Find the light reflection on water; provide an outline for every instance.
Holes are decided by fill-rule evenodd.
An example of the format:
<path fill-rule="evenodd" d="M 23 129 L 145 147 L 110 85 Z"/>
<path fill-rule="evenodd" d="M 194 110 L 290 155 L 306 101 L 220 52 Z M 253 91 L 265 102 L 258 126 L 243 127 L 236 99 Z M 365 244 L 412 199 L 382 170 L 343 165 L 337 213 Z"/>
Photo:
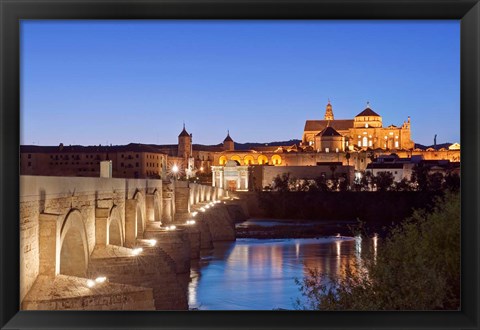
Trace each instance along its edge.
<path fill-rule="evenodd" d="M 333 237 L 316 239 L 239 239 L 235 242 L 216 243 L 214 250 L 202 256 L 201 260 L 192 265 L 192 279 L 189 286 L 189 307 L 208 310 L 271 310 L 275 308 L 293 309 L 295 298 L 301 298 L 299 288 L 295 283 L 295 278 L 302 279 L 309 269 L 316 268 L 325 273 L 341 276 L 344 272 L 347 265 L 359 260 L 361 251 L 361 241 L 352 237 Z"/>

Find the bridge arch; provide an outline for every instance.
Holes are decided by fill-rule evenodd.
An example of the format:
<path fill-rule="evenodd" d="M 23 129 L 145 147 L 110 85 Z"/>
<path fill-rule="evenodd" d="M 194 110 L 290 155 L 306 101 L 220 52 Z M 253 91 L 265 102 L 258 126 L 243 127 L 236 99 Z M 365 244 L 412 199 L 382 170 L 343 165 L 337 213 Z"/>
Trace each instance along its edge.
<path fill-rule="evenodd" d="M 145 198 L 143 194 L 138 190 L 134 193 L 133 199 L 136 200 L 136 203 L 135 217 L 136 223 L 136 229 L 135 236 L 138 237 L 142 237 L 145 229 Z"/>
<path fill-rule="evenodd" d="M 122 222 L 118 206 L 113 206 L 110 212 L 107 225 L 108 227 L 108 240 L 107 244 L 121 246 L 123 246 L 124 239 Z"/>
<path fill-rule="evenodd" d="M 66 216 L 60 228 L 60 246 L 58 258 L 59 262 L 59 268 L 60 274 L 75 276 L 80 277 L 85 277 L 88 265 L 89 254 L 87 240 L 86 230 L 82 215 L 79 210 L 73 208 Z"/>
<path fill-rule="evenodd" d="M 161 217 L 162 211 L 161 209 L 162 205 L 162 199 L 159 191 L 156 189 L 154 192 L 153 197 L 154 195 L 153 201 L 154 221 L 161 221 Z"/>

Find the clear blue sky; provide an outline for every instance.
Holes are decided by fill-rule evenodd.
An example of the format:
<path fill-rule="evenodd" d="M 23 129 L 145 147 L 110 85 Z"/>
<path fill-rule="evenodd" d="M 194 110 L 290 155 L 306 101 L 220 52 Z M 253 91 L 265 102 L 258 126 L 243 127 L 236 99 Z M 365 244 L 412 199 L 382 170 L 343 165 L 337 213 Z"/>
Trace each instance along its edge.
<path fill-rule="evenodd" d="M 433 144 L 433 135 L 438 134 L 437 143 L 460 141 L 460 21 L 94 21 L 22 21 L 21 29 L 21 144 L 58 145 L 79 144 L 176 143 L 184 120 L 189 133 L 193 133 L 194 143 L 215 144 L 222 142 L 228 129 L 236 142 L 268 142 L 301 138 L 306 119 L 323 119 L 327 99 L 331 100 L 336 119 L 350 119 L 363 110 L 368 100 L 373 110 L 382 115 L 384 125 L 400 125 L 411 115 L 413 140 L 418 143 Z"/>

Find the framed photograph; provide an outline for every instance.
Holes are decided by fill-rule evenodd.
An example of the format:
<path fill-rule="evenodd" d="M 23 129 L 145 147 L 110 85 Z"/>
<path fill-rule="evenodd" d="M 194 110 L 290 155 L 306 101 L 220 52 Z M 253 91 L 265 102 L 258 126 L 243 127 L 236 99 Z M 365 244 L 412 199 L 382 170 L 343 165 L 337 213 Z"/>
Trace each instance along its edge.
<path fill-rule="evenodd" d="M 18 1 L 0 0 L 1 28 L 0 230 L 1 236 L 0 321 L 1 329 L 65 328 L 252 329 L 414 329 L 478 329 L 479 146 L 480 5 L 477 0 L 359 1 L 139 1 Z"/>

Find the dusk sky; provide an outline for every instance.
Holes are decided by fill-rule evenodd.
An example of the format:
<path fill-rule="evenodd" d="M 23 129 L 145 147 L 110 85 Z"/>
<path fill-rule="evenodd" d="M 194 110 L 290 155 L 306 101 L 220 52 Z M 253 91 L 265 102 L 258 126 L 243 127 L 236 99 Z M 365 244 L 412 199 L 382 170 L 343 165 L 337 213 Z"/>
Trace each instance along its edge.
<path fill-rule="evenodd" d="M 174 21 L 22 21 L 21 29 L 21 144 L 53 145 L 64 144 L 94 145 L 140 143 L 175 144 L 185 121 L 187 131 L 193 134 L 193 143 L 216 144 L 223 142 L 228 130 L 236 142 L 266 142 L 301 139 L 306 119 L 323 119 L 328 98 L 332 103 L 335 119 L 350 119 L 362 111 L 369 100 L 372 109 L 383 117 L 383 125 L 401 125 L 410 115 L 412 123 L 412 138 L 417 143 L 431 145 L 437 133 L 437 143 L 460 142 L 460 21 Z"/>

